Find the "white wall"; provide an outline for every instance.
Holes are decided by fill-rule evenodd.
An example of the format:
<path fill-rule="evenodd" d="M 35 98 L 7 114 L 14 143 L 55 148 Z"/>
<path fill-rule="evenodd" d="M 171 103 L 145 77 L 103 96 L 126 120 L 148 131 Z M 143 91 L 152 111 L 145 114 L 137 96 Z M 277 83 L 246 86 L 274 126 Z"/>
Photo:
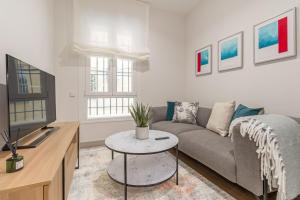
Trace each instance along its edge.
<path fill-rule="evenodd" d="M 300 95 L 299 91 L 300 81 L 300 61 L 299 57 L 278 62 L 274 62 L 258 66 L 254 66 L 253 61 L 253 25 L 257 24 L 284 12 L 294 7 L 300 7 L 300 1 L 292 0 L 228 0 L 224 1 L 216 0 L 203 0 L 199 4 L 186 18 L 186 91 L 185 95 L 189 101 L 199 100 L 201 106 L 212 106 L 214 102 L 219 101 L 235 100 L 239 103 L 241 103 L 251 106 L 264 106 L 267 112 L 280 113 L 300 117 Z M 244 30 L 244 68 L 240 70 L 232 71 L 221 73 L 217 72 L 217 41 L 230 35 Z M 209 44 L 213 44 L 213 74 L 205 76 L 195 77 L 194 73 L 195 69 L 195 63 L 194 51 Z M 298 53 L 299 51 L 299 33 L 300 21 L 298 16 L 297 22 L 298 30 Z"/>
<path fill-rule="evenodd" d="M 167 100 L 177 99 L 181 99 L 184 93 L 184 62 L 184 17 L 182 16 L 151 8 L 150 13 L 149 47 L 151 53 L 149 69 L 143 72 L 138 72 L 137 76 L 138 86 L 138 99 L 151 105 L 165 105 Z M 77 120 L 81 121 L 81 142 L 98 141 L 103 140 L 109 135 L 119 131 L 133 129 L 135 124 L 131 121 L 103 122 L 85 122 L 86 118 L 84 112 L 86 105 L 84 97 L 84 69 L 81 67 L 74 67 L 74 63 L 63 63 L 61 58 L 65 56 L 65 47 L 68 46 L 68 28 L 69 20 L 64 17 L 66 13 L 71 12 L 66 4 L 61 1 L 57 0 L 55 21 L 56 27 L 55 36 L 56 68 L 55 70 L 57 82 L 57 113 L 59 121 L 73 120 Z M 70 97 L 71 92 L 76 97 Z"/>
<path fill-rule="evenodd" d="M 16 0 L 2 0 L 0 3 L 0 22 L 1 26 L 0 33 L 0 83 L 5 85 L 6 81 L 5 75 L 6 73 L 6 59 L 5 55 L 9 54 L 33 65 L 41 69 L 53 74 L 54 70 L 53 55 L 54 50 L 53 49 L 53 0 L 28 0 L 24 1 Z M 3 143 L 2 138 L 0 138 L 0 147 Z M 0 113 L 4 111 L 0 109 Z M 2 123 L 0 127 L 3 127 Z"/>
<path fill-rule="evenodd" d="M 0 83 L 6 83 L 5 75 L 6 63 L 5 54 L 9 54 L 44 70 L 50 73 L 54 73 L 53 60 L 53 0 L 28 0 L 24 1 L 16 0 L 3 1 L 5 0 L 0 1 L 0 22 L 1 26 L 0 37 Z"/>

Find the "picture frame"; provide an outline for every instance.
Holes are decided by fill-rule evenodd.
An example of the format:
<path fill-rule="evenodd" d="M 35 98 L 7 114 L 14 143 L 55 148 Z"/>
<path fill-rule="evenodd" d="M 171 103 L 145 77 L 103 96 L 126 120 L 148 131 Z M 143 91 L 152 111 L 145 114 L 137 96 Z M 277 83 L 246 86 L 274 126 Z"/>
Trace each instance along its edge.
<path fill-rule="evenodd" d="M 253 29 L 254 45 L 254 56 L 253 60 L 255 65 L 267 62 L 273 61 L 280 60 L 285 58 L 296 57 L 297 53 L 297 30 L 296 7 L 289 10 L 274 17 L 264 21 L 258 24 L 254 25 Z"/>
<path fill-rule="evenodd" d="M 211 44 L 195 51 L 195 75 L 198 76 L 207 74 L 211 74 L 212 72 L 212 46 Z"/>
<path fill-rule="evenodd" d="M 243 31 L 236 33 L 218 41 L 218 70 L 219 72 L 237 69 L 243 67 Z"/>

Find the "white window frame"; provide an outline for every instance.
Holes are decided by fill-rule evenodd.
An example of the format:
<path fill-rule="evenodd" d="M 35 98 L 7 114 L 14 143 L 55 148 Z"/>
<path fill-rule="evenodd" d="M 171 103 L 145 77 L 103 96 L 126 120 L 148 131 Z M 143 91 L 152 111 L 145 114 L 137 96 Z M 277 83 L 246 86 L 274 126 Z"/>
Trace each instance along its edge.
<path fill-rule="evenodd" d="M 136 83 L 137 85 L 137 80 L 134 60 L 131 59 L 132 64 L 132 91 L 130 92 L 117 92 L 117 60 L 118 58 L 123 59 L 130 59 L 130 58 L 123 57 L 119 56 L 110 56 L 103 54 L 105 55 L 91 55 L 87 57 L 87 59 L 85 71 L 85 106 L 86 112 L 85 117 L 87 121 L 87 122 L 100 121 L 117 121 L 130 120 L 132 119 L 130 115 L 120 116 L 103 117 L 91 118 L 88 117 L 88 102 L 89 98 L 128 98 L 133 97 L 136 101 L 137 95 L 137 88 Z M 108 57 L 109 59 L 108 63 L 109 67 L 108 87 L 108 91 L 106 92 L 93 92 L 92 93 L 90 84 L 91 80 L 90 81 L 91 58 L 92 56 L 99 57 Z"/>
<path fill-rule="evenodd" d="M 113 69 L 112 75 L 113 79 L 113 90 L 112 95 L 115 96 L 125 97 L 132 96 L 136 96 L 136 77 L 135 64 L 134 60 L 130 59 L 132 63 L 132 91 L 130 92 L 118 92 L 117 89 L 117 59 L 127 59 L 129 58 L 125 58 L 120 56 L 113 59 L 113 65 L 112 69 Z"/>
<path fill-rule="evenodd" d="M 91 97 L 104 96 L 112 96 L 113 94 L 113 89 L 111 84 L 108 84 L 108 92 L 92 92 L 91 90 L 90 81 L 91 83 L 90 76 L 91 58 L 92 57 L 105 57 L 109 58 L 108 63 L 109 67 L 108 65 L 109 70 L 108 72 L 109 74 L 108 79 L 108 83 L 110 83 L 113 76 L 112 74 L 113 72 L 113 65 L 112 61 L 113 59 L 109 56 L 103 55 L 92 55 L 87 57 L 85 72 L 85 96 Z"/>

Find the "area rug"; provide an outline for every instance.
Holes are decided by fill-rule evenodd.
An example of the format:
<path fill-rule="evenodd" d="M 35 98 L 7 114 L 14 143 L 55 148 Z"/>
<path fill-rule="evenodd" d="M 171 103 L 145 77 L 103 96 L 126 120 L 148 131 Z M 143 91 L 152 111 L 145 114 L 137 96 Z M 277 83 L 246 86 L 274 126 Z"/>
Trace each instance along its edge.
<path fill-rule="evenodd" d="M 76 170 L 68 199 L 69 200 L 120 200 L 124 199 L 124 187 L 109 178 L 107 174 L 106 169 L 111 159 L 111 151 L 104 147 L 96 147 L 94 148 L 80 149 L 80 169 Z M 209 181 L 187 165 L 180 161 L 179 164 L 179 185 L 175 185 L 175 178 L 173 178 L 168 181 L 156 186 L 139 188 L 128 187 L 128 199 L 131 200 L 234 200 L 234 198 Z"/>

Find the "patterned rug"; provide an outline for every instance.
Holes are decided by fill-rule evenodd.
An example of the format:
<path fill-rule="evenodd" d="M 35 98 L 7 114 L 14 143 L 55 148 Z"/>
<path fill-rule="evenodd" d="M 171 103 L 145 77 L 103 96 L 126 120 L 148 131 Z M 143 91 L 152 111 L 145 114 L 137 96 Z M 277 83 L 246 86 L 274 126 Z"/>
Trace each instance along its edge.
<path fill-rule="evenodd" d="M 110 179 L 106 172 L 106 168 L 111 160 L 111 151 L 104 147 L 96 147 L 94 148 L 80 149 L 80 169 L 75 171 L 75 173 L 68 200 L 124 200 L 124 187 Z M 156 186 L 139 188 L 128 187 L 128 199 L 131 200 L 235 200 L 229 194 L 223 191 L 218 187 L 199 174 L 191 168 L 182 162 L 179 162 L 179 185 L 175 185 L 175 178 L 173 178 L 168 181 Z M 119 156 L 116 153 L 115 156 Z"/>

